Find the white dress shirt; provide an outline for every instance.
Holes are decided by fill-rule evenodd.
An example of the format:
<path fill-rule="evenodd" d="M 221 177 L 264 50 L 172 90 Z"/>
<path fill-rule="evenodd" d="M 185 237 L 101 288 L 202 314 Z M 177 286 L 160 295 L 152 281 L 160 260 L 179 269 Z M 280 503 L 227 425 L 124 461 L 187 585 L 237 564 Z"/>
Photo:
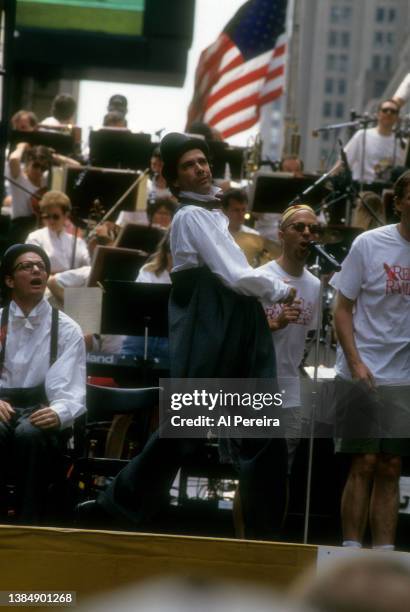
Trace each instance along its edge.
<path fill-rule="evenodd" d="M 14 300 L 10 303 L 9 320 L 7 333 L 4 368 L 0 381 L 0 388 L 27 388 L 36 386 L 44 382 L 49 405 L 59 416 L 62 429 L 71 426 L 75 418 L 85 412 L 86 369 L 85 364 L 85 345 L 80 326 L 59 310 L 58 341 L 57 359 L 49 368 L 51 320 L 52 308 L 44 298 L 26 317 Z"/>
<path fill-rule="evenodd" d="M 44 227 L 29 234 L 25 243 L 34 244 L 43 248 L 49 257 L 51 265 L 51 273 L 53 274 L 74 268 L 90 265 L 90 259 L 86 243 L 83 239 L 77 238 L 75 261 L 75 265 L 72 267 L 72 255 L 74 239 L 73 235 L 69 234 L 64 230 L 58 234 L 47 227 Z"/>
<path fill-rule="evenodd" d="M 184 270 L 205 265 L 220 279 L 223 284 L 240 294 L 253 296 L 269 300 L 273 303 L 281 300 L 289 294 L 290 286 L 279 280 L 265 265 L 255 269 L 249 265 L 243 252 L 234 240 L 228 229 L 229 221 L 225 214 L 219 209 L 209 210 L 198 206 L 186 205 L 177 212 L 173 220 L 171 228 L 171 248 L 173 259 L 173 272 Z"/>

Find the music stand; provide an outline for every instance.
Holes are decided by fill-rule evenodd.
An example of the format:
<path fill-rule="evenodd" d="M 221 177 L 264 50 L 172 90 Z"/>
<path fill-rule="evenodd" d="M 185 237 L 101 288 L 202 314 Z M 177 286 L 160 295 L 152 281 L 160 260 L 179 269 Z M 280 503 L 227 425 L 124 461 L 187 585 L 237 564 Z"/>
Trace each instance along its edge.
<path fill-rule="evenodd" d="M 100 167 L 129 169 L 138 170 L 143 170 L 149 167 L 151 154 L 153 147 L 150 134 L 138 133 L 133 133 L 127 129 L 109 128 L 104 128 L 90 132 L 89 140 L 90 156 L 90 161 L 92 165 Z"/>
<path fill-rule="evenodd" d="M 95 250 L 90 274 L 88 282 L 88 287 L 94 287 L 99 284 L 103 284 L 107 279 L 122 281 L 134 281 L 140 269 L 145 263 L 147 259 L 147 254 L 137 250 L 104 246 L 98 245 Z"/>
<path fill-rule="evenodd" d="M 275 175 L 275 173 L 267 171 L 258 171 L 249 195 L 249 204 L 250 208 L 253 212 L 264 213 L 282 213 L 296 197 L 313 184 L 317 178 L 313 176 L 298 177 L 292 176 Z M 312 205 L 318 204 L 329 191 L 322 185 L 307 195 L 302 202 Z"/>
<path fill-rule="evenodd" d="M 115 246 L 128 249 L 139 249 L 148 253 L 152 253 L 156 250 L 159 243 L 165 234 L 165 230 L 155 227 L 138 224 L 129 223 L 122 227 L 115 241 Z"/>
<path fill-rule="evenodd" d="M 212 174 L 214 179 L 225 179 L 226 164 L 229 164 L 230 174 L 232 179 L 239 180 L 243 178 L 244 147 L 234 147 L 227 144 L 229 143 L 218 141 L 209 141 L 207 142 L 210 152 L 210 160 L 212 168 Z"/>
<path fill-rule="evenodd" d="M 77 215 L 82 218 L 88 218 L 91 209 L 96 199 L 100 202 L 105 211 L 109 210 L 115 201 L 117 201 L 138 177 L 138 173 L 130 170 L 121 170 L 97 168 L 90 166 L 82 166 L 80 167 L 65 167 L 62 190 L 68 195 L 71 201 Z M 138 190 L 133 190 L 124 201 L 121 205 L 121 210 L 127 210 L 131 211 L 136 210 Z"/>
<path fill-rule="evenodd" d="M 64 133 L 57 131 L 40 130 L 30 131 L 11 130 L 10 137 L 10 148 L 14 148 L 15 145 L 20 142 L 26 142 L 33 146 L 37 146 L 42 145 L 54 149 L 58 154 L 65 155 L 72 155 L 75 151 L 75 138 L 73 132 L 69 133 Z"/>

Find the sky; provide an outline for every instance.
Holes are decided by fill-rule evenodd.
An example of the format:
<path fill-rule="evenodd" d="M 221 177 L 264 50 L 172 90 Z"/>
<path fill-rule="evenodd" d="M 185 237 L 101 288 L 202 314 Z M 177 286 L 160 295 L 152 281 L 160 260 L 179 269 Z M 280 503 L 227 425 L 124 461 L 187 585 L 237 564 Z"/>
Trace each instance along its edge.
<path fill-rule="evenodd" d="M 144 131 L 152 134 L 163 128 L 167 131 L 183 131 L 185 125 L 187 109 L 192 95 L 195 70 L 201 51 L 215 40 L 229 20 L 245 0 L 196 0 L 196 5 L 193 42 L 188 57 L 188 68 L 183 88 L 86 81 L 80 81 L 78 123 L 83 129 L 91 127 L 97 128 L 101 126 L 109 97 L 114 94 L 121 93 L 127 97 L 129 109 L 127 117 L 129 127 L 134 131 Z M 257 126 L 251 130 L 234 136 L 229 139 L 230 144 L 245 145 L 250 135 L 257 132 Z"/>

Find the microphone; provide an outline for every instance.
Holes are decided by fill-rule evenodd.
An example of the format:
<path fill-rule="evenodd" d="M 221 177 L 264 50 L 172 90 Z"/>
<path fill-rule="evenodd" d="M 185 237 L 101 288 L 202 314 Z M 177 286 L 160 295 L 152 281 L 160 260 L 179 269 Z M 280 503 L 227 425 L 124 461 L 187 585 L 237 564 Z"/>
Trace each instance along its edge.
<path fill-rule="evenodd" d="M 325 250 L 322 245 L 314 241 L 310 241 L 309 246 L 310 250 L 315 252 L 318 256 L 325 260 L 327 264 L 331 267 L 331 270 L 337 271 L 341 271 L 341 266 L 334 257 Z"/>

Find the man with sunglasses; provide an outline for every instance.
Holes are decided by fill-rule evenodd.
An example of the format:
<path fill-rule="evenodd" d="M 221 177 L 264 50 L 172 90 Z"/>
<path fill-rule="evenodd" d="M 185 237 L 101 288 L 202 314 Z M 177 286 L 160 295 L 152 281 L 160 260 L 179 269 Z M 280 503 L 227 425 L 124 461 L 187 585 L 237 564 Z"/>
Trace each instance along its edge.
<path fill-rule="evenodd" d="M 17 519 L 27 524 L 40 524 L 44 518 L 47 490 L 53 479 L 55 468 L 61 455 L 62 445 L 75 418 L 85 412 L 85 353 L 84 340 L 79 326 L 63 313 L 52 308 L 44 298 L 47 280 L 50 272 L 50 262 L 46 253 L 37 245 L 19 244 L 9 248 L 4 255 L 0 269 L 0 280 L 2 293 L 7 305 L 0 312 L 1 325 L 0 348 L 0 486 L 0 501 L 4 501 L 4 487 L 12 469 L 13 480 L 16 484 L 16 503 Z"/>
<path fill-rule="evenodd" d="M 286 411 L 285 416 L 288 450 L 288 472 L 290 473 L 300 436 L 301 402 L 299 367 L 303 358 L 306 337 L 309 331 L 316 329 L 319 298 L 320 281 L 304 267 L 309 253 L 309 242 L 318 239 L 322 231 L 312 207 L 300 204 L 289 207 L 283 214 L 280 223 L 278 236 L 282 243 L 282 255 L 265 266 L 280 280 L 288 283 L 297 290 L 296 299 L 292 305 L 280 304 L 266 305 L 265 309 L 271 329 L 277 358 L 277 371 L 279 388 L 282 393 L 283 407 Z"/>
<path fill-rule="evenodd" d="M 395 100 L 389 99 L 384 101 L 379 105 L 377 113 L 377 123 L 376 127 L 358 130 L 344 148 L 349 166 L 354 180 L 369 184 L 384 177 L 388 171 L 396 166 L 403 166 L 405 159 L 405 148 L 395 134 L 394 129 L 399 117 L 399 106 Z M 334 169 L 342 167 L 340 161 Z"/>

